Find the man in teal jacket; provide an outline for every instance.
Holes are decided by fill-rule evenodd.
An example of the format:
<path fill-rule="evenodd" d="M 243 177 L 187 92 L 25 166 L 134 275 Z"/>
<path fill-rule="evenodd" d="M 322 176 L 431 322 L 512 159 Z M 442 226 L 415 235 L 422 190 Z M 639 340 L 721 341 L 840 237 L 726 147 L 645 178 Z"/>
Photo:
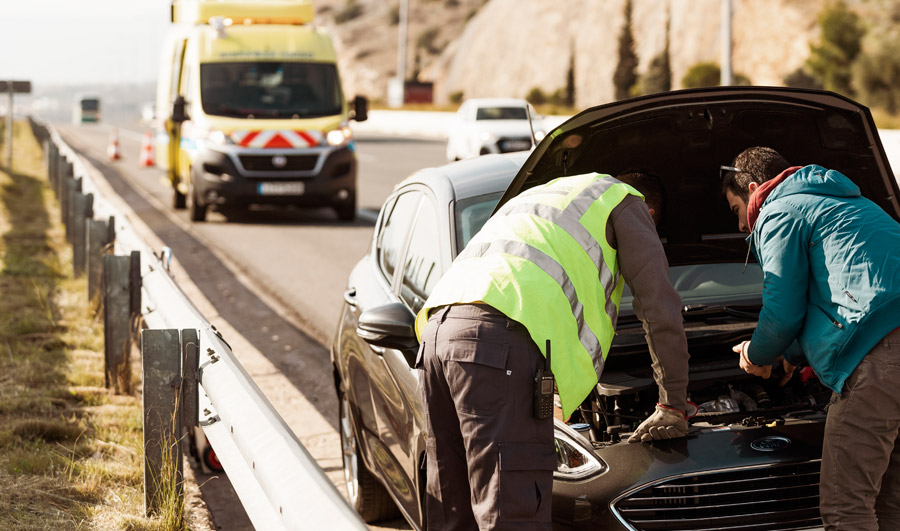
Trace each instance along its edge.
<path fill-rule="evenodd" d="M 795 339 L 822 383 L 835 391 L 827 411 L 820 483 L 820 509 L 826 530 L 900 530 L 900 339 L 900 225 L 873 202 L 861 196 L 860 189 L 844 174 L 815 165 L 794 168 L 772 148 L 752 147 L 737 156 L 724 179 L 723 189 L 741 230 L 750 234 L 748 240 L 764 272 L 763 305 L 752 339 L 735 346 L 742 369 L 767 378 L 773 365 L 783 356 L 788 357 Z"/>

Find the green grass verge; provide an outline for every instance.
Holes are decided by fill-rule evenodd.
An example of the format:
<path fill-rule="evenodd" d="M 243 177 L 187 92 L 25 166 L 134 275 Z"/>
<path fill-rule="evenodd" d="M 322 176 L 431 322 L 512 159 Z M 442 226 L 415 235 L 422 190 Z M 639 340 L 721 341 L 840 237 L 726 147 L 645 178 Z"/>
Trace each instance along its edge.
<path fill-rule="evenodd" d="M 104 389 L 102 321 L 88 310 L 86 279 L 72 279 L 71 250 L 66 243 L 64 227 L 59 223 L 59 209 L 47 179 L 40 148 L 25 121 L 14 124 L 14 172 L 7 171 L 4 146 L 0 174 L 0 530 L 126 529 L 140 531 L 185 529 L 182 507 L 171 507 L 153 519 L 144 517 L 142 429 L 141 402 L 136 396 L 117 396 Z"/>

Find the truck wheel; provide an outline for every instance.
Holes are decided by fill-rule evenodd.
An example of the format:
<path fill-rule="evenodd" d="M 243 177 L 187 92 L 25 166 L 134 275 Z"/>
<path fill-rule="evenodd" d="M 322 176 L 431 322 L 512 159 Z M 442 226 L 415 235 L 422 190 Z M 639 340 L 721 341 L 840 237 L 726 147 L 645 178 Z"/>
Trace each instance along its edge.
<path fill-rule="evenodd" d="M 385 489 L 379 482 L 368 470 L 359 454 L 357 441 L 351 416 L 349 402 L 346 394 L 340 392 L 340 431 L 345 485 L 350 503 L 365 523 L 372 523 L 396 515 L 398 511 L 396 506 Z"/>
<path fill-rule="evenodd" d="M 196 189 L 192 186 L 190 196 L 190 217 L 193 222 L 203 222 L 206 220 L 207 206 L 202 204 L 198 200 Z"/>
<path fill-rule="evenodd" d="M 355 202 L 352 202 L 333 206 L 339 220 L 344 221 L 354 221 L 356 216 L 356 207 Z"/>
<path fill-rule="evenodd" d="M 186 195 L 182 193 L 176 188 L 174 191 L 173 202 L 173 208 L 177 210 L 181 210 L 186 208 Z"/>

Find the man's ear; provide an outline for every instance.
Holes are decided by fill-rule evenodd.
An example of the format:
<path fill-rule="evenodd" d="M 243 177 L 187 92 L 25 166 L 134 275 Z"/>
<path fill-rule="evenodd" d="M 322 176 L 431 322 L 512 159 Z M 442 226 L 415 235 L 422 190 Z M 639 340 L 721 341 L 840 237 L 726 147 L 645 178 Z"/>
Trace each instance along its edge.
<path fill-rule="evenodd" d="M 759 187 L 759 184 L 755 182 L 750 182 L 748 185 L 748 190 L 750 194 L 754 193 Z"/>

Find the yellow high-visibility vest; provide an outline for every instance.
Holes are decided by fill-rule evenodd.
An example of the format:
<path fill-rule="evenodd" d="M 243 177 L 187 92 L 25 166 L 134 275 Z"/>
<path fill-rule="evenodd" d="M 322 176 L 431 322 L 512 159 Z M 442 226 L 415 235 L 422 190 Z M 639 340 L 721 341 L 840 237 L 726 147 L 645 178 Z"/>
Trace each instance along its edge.
<path fill-rule="evenodd" d="M 619 273 L 616 250 L 606 240 L 607 223 L 612 210 L 629 194 L 644 198 L 635 189 L 609 176 L 595 173 L 559 178 L 526 191 L 507 202 L 471 240 L 433 290 L 416 319 L 416 330 L 420 337 L 430 310 L 448 304 L 484 302 L 525 326 L 544 356 L 546 340 L 550 339 L 552 347 L 551 362 L 565 418 L 575 410 L 598 382 L 613 338 L 624 282 Z"/>

